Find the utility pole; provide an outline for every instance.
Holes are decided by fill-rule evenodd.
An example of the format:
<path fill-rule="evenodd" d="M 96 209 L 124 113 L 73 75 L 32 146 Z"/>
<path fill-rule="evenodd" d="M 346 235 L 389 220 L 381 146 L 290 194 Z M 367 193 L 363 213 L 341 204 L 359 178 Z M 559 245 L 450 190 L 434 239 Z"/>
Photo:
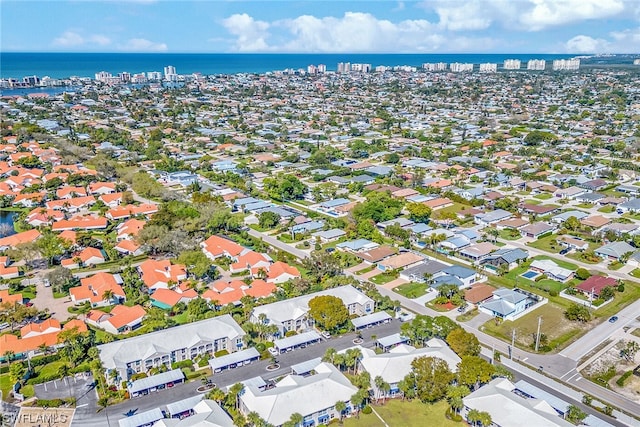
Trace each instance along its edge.
<path fill-rule="evenodd" d="M 540 315 L 538 318 L 538 324 L 536 338 L 535 351 L 538 352 L 539 345 L 540 339 L 540 330 L 542 321 L 542 317 Z"/>
<path fill-rule="evenodd" d="M 510 358 L 512 361 L 513 357 L 514 349 L 516 332 L 515 328 L 513 329 L 512 330 L 512 336 L 510 352 Z"/>

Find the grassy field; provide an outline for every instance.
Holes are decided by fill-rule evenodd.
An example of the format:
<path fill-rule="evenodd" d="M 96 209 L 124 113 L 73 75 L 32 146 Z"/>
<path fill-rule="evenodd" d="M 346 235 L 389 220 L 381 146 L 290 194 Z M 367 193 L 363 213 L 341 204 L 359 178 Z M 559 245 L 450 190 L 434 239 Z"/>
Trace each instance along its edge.
<path fill-rule="evenodd" d="M 398 286 L 398 287 L 394 288 L 394 291 L 408 298 L 417 298 L 425 294 L 427 290 L 427 285 L 423 283 L 416 283 L 412 282 Z"/>
<path fill-rule="evenodd" d="M 390 271 L 392 272 L 384 272 L 381 274 L 376 275 L 369 279 L 372 282 L 378 285 L 386 284 L 387 283 L 398 278 L 399 277 L 399 273 L 395 271 Z"/>
<path fill-rule="evenodd" d="M 542 194 L 537 194 L 533 196 L 535 198 L 541 200 L 548 200 L 552 198 L 553 196 L 552 194 L 548 193 L 540 193 Z"/>
<path fill-rule="evenodd" d="M 543 202 L 541 200 L 535 199 L 528 199 L 524 200 L 524 203 L 531 205 L 539 205 Z"/>
<path fill-rule="evenodd" d="M 517 240 L 521 238 L 522 236 L 519 231 L 512 229 L 504 229 L 499 231 L 499 237 L 505 240 Z"/>
<path fill-rule="evenodd" d="M 639 278 L 640 278 L 640 270 L 639 268 L 635 268 L 637 269 L 632 270 L 629 274 L 634 277 Z"/>
<path fill-rule="evenodd" d="M 5 398 L 8 396 L 12 386 L 9 375 L 9 373 L 3 373 L 5 374 L 0 374 L 0 390 L 2 393 L 3 398 Z"/>
<path fill-rule="evenodd" d="M 512 331 L 516 329 L 516 345 L 521 348 L 531 350 L 530 346 L 533 344 L 538 322 L 538 317 L 542 317 L 542 322 L 541 333 L 546 335 L 548 340 L 548 345 L 552 350 L 563 347 L 576 338 L 585 330 L 590 326 L 587 324 L 582 324 L 578 322 L 569 322 L 564 316 L 564 307 L 558 305 L 554 303 L 550 302 L 514 321 L 504 321 L 497 324 L 494 320 L 487 321 L 481 328 L 482 331 L 508 342 L 511 338 Z"/>
<path fill-rule="evenodd" d="M 589 209 L 593 208 L 593 204 L 589 203 L 579 203 L 581 204 L 577 204 L 576 207 L 585 209 Z"/>
<path fill-rule="evenodd" d="M 617 209 L 613 206 L 609 205 L 601 207 L 597 210 L 598 212 L 607 213 L 611 213 L 615 211 Z"/>
<path fill-rule="evenodd" d="M 444 401 L 436 403 L 432 405 L 423 403 L 418 400 L 408 401 L 403 401 L 399 399 L 392 399 L 381 406 L 377 405 L 373 407 L 380 416 L 391 427 L 421 427 L 428 426 L 451 427 L 460 427 L 464 425 L 463 423 L 458 423 L 445 418 L 445 413 L 448 406 Z M 384 425 L 374 413 L 366 415 L 361 414 L 359 419 L 352 417 L 344 420 L 345 427 L 384 427 Z"/>
<path fill-rule="evenodd" d="M 527 245 L 532 247 L 538 249 L 553 253 L 558 253 L 564 248 L 557 241 L 557 235 L 551 233 L 551 235 L 538 239 L 532 242 L 527 243 Z"/>

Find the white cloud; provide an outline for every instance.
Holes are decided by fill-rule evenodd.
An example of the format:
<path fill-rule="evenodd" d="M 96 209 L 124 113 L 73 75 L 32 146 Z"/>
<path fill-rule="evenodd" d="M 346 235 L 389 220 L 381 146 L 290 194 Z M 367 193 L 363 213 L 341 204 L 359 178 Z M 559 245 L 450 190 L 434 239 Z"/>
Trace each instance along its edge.
<path fill-rule="evenodd" d="M 491 11 L 487 4 L 479 1 L 473 1 L 468 3 L 448 2 L 443 2 L 440 6 L 436 6 L 435 10 L 440 19 L 439 25 L 444 28 L 452 31 L 465 30 L 480 30 L 488 28 L 491 24 L 493 19 Z"/>
<path fill-rule="evenodd" d="M 469 38 L 446 35 L 441 27 L 423 19 L 407 20 L 396 22 L 377 18 L 369 13 L 347 12 L 338 18 L 333 16 L 319 17 L 304 15 L 295 18 L 270 22 L 259 21 L 246 14 L 232 16 L 224 20 L 223 24 L 235 38 L 232 44 L 235 51 L 246 52 L 378 52 L 436 52 L 445 50 L 450 51 L 479 51 L 495 45 L 495 40 L 479 37 Z"/>
<path fill-rule="evenodd" d="M 270 49 L 266 40 L 269 36 L 269 31 L 270 24 L 266 22 L 257 20 L 245 13 L 241 14 L 235 14 L 223 20 L 223 25 L 232 35 L 236 36 L 235 45 L 237 51 L 244 52 L 254 52 L 265 51 Z"/>
<path fill-rule="evenodd" d="M 58 37 L 53 40 L 53 44 L 57 46 L 70 47 L 83 45 L 85 42 L 84 38 L 76 32 L 70 31 L 66 31 Z"/>
<path fill-rule="evenodd" d="M 550 26 L 560 25 L 578 21 L 607 18 L 618 14 L 624 10 L 625 6 L 622 0 L 529 0 L 534 6 L 522 14 L 519 21 L 533 31 L 537 31 Z"/>
<path fill-rule="evenodd" d="M 120 46 L 120 50 L 124 51 L 137 52 L 163 52 L 168 50 L 167 44 L 163 43 L 159 43 L 153 42 L 143 38 L 131 38 L 124 44 Z"/>
<path fill-rule="evenodd" d="M 621 31 L 616 31 L 609 34 L 610 39 L 599 38 L 595 38 L 585 35 L 579 35 L 572 38 L 565 43 L 565 48 L 567 52 L 572 53 L 637 53 L 637 47 L 640 46 L 640 27 L 632 29 L 628 29 Z"/>
<path fill-rule="evenodd" d="M 91 45 L 108 46 L 112 41 L 106 36 L 99 34 L 84 36 L 77 31 L 69 31 L 64 32 L 58 37 L 55 38 L 52 43 L 54 46 L 65 47 L 77 47 Z"/>

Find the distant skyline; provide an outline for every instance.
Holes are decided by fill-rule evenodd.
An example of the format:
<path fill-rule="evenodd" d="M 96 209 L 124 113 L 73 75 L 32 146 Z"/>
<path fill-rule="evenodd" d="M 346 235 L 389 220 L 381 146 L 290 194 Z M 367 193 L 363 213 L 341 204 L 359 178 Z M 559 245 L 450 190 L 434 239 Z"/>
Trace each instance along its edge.
<path fill-rule="evenodd" d="M 603 53 L 640 53 L 640 0 L 512 0 L 332 1 L 257 1 L 225 0 L 209 1 L 118 0 L 104 1 L 76 0 L 0 0 L 0 50 L 4 52 L 50 52 L 285 53 L 559 53 L 580 54 Z"/>

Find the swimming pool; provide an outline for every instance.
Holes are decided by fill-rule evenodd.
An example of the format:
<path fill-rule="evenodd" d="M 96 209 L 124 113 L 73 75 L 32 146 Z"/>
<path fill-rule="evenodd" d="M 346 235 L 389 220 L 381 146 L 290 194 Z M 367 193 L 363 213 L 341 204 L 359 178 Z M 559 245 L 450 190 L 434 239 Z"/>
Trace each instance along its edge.
<path fill-rule="evenodd" d="M 539 276 L 541 273 L 531 270 L 529 270 L 521 274 L 521 276 L 527 279 L 532 280 Z"/>

